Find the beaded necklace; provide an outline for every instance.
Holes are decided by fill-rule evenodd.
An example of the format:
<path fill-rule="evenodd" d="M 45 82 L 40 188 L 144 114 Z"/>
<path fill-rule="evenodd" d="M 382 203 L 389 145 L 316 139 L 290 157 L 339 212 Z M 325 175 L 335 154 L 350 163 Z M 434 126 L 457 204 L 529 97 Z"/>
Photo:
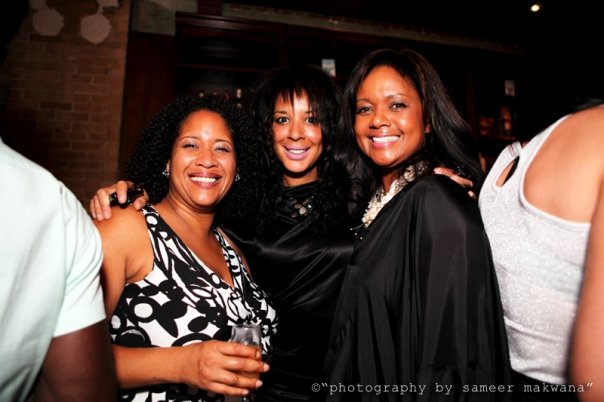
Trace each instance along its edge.
<path fill-rule="evenodd" d="M 390 187 L 389 191 L 385 193 L 383 185 L 378 188 L 372 198 L 371 198 L 362 218 L 363 228 L 367 228 L 375 219 L 384 206 L 397 194 L 417 178 L 422 176 L 428 171 L 430 164 L 425 160 L 421 159 L 407 166 L 404 170 L 393 182 Z"/>

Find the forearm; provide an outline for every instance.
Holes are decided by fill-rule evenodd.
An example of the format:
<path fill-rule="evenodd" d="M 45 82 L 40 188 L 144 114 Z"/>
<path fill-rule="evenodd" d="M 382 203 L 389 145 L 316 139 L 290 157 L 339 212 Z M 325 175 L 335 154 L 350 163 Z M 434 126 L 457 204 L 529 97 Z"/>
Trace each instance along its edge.
<path fill-rule="evenodd" d="M 125 347 L 117 345 L 113 345 L 113 351 L 119 388 L 126 389 L 165 383 L 178 383 L 183 382 L 181 371 L 182 366 L 188 361 L 187 354 L 184 347 L 157 347 L 137 348 Z M 190 368 L 195 367 L 192 362 Z"/>
<path fill-rule="evenodd" d="M 31 400 L 35 402 L 72 401 L 109 402 L 115 401 L 116 391 L 115 375 L 111 356 L 110 343 L 104 322 L 100 322 L 86 328 L 53 339 L 50 346 Z"/>
<path fill-rule="evenodd" d="M 131 348 L 114 345 L 113 349 L 119 387 L 125 389 L 168 383 L 181 383 L 186 384 L 192 388 L 204 389 L 218 394 L 237 395 L 242 395 L 259 386 L 258 375 L 268 370 L 268 366 L 260 360 L 260 352 L 256 348 L 237 343 L 210 340 L 194 343 L 180 347 Z"/>

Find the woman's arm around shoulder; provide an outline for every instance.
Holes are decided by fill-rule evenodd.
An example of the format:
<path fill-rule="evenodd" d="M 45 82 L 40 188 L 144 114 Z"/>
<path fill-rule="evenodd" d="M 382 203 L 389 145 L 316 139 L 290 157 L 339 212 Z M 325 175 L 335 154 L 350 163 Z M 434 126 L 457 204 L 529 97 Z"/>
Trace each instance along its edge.
<path fill-rule="evenodd" d="M 115 196 L 117 199 L 117 203 L 123 206 L 128 203 L 128 190 L 134 186 L 134 182 L 121 180 L 116 183 L 99 189 L 89 202 L 90 213 L 93 219 L 100 221 L 111 218 L 113 209 L 111 207 L 110 197 Z M 131 203 L 137 211 L 141 209 L 147 204 L 149 198 L 147 193 L 145 191 L 143 195 L 133 200 Z"/>

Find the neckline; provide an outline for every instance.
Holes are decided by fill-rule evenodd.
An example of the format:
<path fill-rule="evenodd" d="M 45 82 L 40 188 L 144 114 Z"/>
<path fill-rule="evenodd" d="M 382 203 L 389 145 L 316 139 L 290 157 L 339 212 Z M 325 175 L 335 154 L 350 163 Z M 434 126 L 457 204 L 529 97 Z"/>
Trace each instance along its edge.
<path fill-rule="evenodd" d="M 429 159 L 422 157 L 418 155 L 411 160 L 406 167 L 400 171 L 399 175 L 391 185 L 389 191 L 386 193 L 382 184 L 377 188 L 367 206 L 361 219 L 362 223 L 354 229 L 357 240 L 363 240 L 370 232 L 375 225 L 375 221 L 382 215 L 404 194 L 418 182 L 430 174 L 431 168 L 431 163 Z"/>
<path fill-rule="evenodd" d="M 314 192 L 317 186 L 317 182 L 316 180 L 314 181 L 294 186 L 284 186 L 285 192 L 288 195 L 296 194 L 296 196 L 299 192 L 301 195 L 311 194 L 310 193 Z"/>
<path fill-rule="evenodd" d="M 283 206 L 283 213 L 293 220 L 298 221 L 309 217 L 314 209 L 314 199 L 316 188 L 317 188 L 316 181 L 305 183 L 301 185 L 292 187 L 285 187 L 285 203 Z"/>
<path fill-rule="evenodd" d="M 212 227 L 211 230 L 218 241 L 221 247 L 222 254 L 234 285 L 232 286 L 222 278 L 198 257 L 163 218 L 159 212 L 151 205 L 143 207 L 155 215 L 163 224 L 172 237 L 178 242 L 180 247 L 185 250 L 191 259 L 194 260 L 197 265 L 203 269 L 205 273 L 211 276 L 215 276 L 222 283 L 232 291 L 238 289 L 242 291 L 241 287 L 237 280 L 237 276 L 234 274 L 228 259 L 228 252 L 226 249 L 227 246 L 234 250 L 233 248 L 217 227 Z M 244 268 L 242 263 L 240 260 L 241 272 Z M 244 275 L 242 271 L 240 275 Z"/>

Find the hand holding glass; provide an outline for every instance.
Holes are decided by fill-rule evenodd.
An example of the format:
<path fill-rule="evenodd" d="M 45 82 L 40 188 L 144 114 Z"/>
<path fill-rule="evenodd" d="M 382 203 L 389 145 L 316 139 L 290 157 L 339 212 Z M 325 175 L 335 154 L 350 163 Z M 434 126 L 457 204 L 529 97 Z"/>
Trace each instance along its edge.
<path fill-rule="evenodd" d="M 239 324 L 232 327 L 232 329 L 230 341 L 258 347 L 261 351 L 262 345 L 262 333 L 260 325 L 254 324 Z M 253 402 L 253 396 L 251 392 L 248 396 L 242 397 L 242 402 Z"/>

